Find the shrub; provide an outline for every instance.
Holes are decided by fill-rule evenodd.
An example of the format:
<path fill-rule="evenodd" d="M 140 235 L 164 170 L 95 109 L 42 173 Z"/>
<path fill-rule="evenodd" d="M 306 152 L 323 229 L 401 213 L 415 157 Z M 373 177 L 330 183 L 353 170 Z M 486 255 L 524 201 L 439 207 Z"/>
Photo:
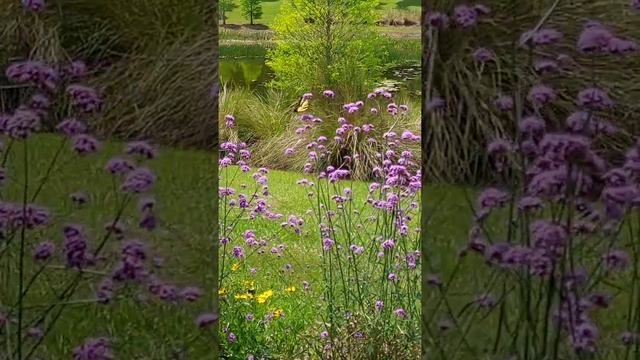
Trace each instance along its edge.
<path fill-rule="evenodd" d="M 363 0 L 353 1 L 338 0 L 324 1 L 294 1 L 284 2 L 273 26 L 277 47 L 269 52 L 267 64 L 277 73 L 272 85 L 290 94 L 298 94 L 307 91 L 319 91 L 329 88 L 337 90 L 343 100 L 354 98 L 374 86 L 376 81 L 380 80 L 384 67 L 386 55 L 380 51 L 381 37 L 372 29 L 376 16 L 375 3 Z"/>

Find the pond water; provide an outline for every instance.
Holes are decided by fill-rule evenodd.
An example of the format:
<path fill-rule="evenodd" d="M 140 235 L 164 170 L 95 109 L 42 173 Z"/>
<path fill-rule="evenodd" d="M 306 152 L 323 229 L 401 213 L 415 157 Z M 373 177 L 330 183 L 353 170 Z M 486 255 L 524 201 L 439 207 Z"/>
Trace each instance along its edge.
<path fill-rule="evenodd" d="M 265 64 L 265 58 L 248 58 L 244 59 L 220 59 L 219 66 L 219 70 L 220 82 L 232 87 L 246 87 L 252 89 L 258 89 L 264 86 L 267 82 L 273 78 L 274 74 L 271 68 Z M 407 90 L 412 93 L 419 93 L 421 86 L 420 68 L 419 64 L 411 64 L 397 66 L 389 70 L 385 84 L 389 85 L 396 86 L 403 90 Z"/>
<path fill-rule="evenodd" d="M 219 71 L 220 82 L 233 87 L 237 86 L 246 87 L 253 89 L 263 86 L 273 77 L 273 72 L 265 63 L 265 59 L 261 58 L 252 58 L 250 59 L 220 59 L 218 71 Z"/>

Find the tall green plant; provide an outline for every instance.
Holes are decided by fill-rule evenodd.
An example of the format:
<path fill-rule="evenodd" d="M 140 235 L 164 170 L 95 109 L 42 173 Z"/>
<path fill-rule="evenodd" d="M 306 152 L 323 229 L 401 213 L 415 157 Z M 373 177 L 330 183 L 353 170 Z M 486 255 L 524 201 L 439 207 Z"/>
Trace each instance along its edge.
<path fill-rule="evenodd" d="M 233 0 L 220 0 L 219 4 L 220 10 L 219 12 L 223 25 L 226 25 L 227 13 L 233 9 L 235 5 Z"/>
<path fill-rule="evenodd" d="M 242 12 L 246 19 L 250 20 L 250 24 L 253 25 L 255 20 L 261 19 L 263 13 L 261 4 L 262 0 L 242 0 Z"/>
<path fill-rule="evenodd" d="M 382 39 L 373 28 L 376 18 L 376 9 L 379 1 L 363 0 L 289 0 L 282 4 L 281 10 L 273 25 L 277 47 L 268 53 L 268 64 L 275 72 L 276 76 L 271 85 L 291 93 L 297 94 L 305 91 L 329 89 L 338 90 L 338 94 L 343 98 L 357 97 L 373 86 L 375 81 L 381 79 L 386 54 L 382 49 Z"/>

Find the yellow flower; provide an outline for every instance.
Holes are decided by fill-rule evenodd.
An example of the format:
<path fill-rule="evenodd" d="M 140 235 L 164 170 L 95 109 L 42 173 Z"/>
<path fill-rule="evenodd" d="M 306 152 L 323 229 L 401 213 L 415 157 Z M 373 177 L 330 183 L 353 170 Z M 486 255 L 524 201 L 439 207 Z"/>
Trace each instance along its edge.
<path fill-rule="evenodd" d="M 251 287 L 255 285 L 255 281 L 253 280 L 244 280 L 243 283 L 244 286 L 247 287 Z"/>
<path fill-rule="evenodd" d="M 224 295 L 225 291 L 225 289 L 223 288 L 219 288 L 218 293 L 218 295 Z"/>
<path fill-rule="evenodd" d="M 239 293 L 234 295 L 235 299 L 249 299 L 253 298 L 253 295 L 249 293 Z"/>
<path fill-rule="evenodd" d="M 232 264 L 231 269 L 231 271 L 237 271 L 240 267 L 240 263 L 239 263 L 235 262 L 237 263 Z"/>
<path fill-rule="evenodd" d="M 265 303 L 267 299 L 273 295 L 273 291 L 271 290 L 266 290 L 266 291 L 260 294 L 256 297 L 258 303 Z"/>
<path fill-rule="evenodd" d="M 286 288 L 285 291 L 291 293 L 296 291 L 296 287 L 295 286 L 291 286 L 291 287 Z"/>

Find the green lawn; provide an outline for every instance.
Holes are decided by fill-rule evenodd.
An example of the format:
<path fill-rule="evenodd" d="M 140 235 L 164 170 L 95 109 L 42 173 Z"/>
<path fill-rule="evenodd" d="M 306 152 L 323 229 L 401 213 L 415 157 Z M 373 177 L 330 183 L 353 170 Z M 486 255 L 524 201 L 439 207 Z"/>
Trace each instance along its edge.
<path fill-rule="evenodd" d="M 421 7 L 421 4 L 419 0 L 381 0 L 379 8 L 381 12 L 392 10 L 404 10 L 419 11 Z M 254 23 L 269 25 L 273 22 L 280 8 L 282 1 L 280 0 L 263 0 L 262 5 L 263 15 L 261 19 Z M 227 24 L 245 24 L 250 22 L 242 15 L 240 4 L 240 1 L 236 0 L 234 9 L 227 14 Z"/>
<path fill-rule="evenodd" d="M 108 336 L 113 338 L 116 359 L 171 359 L 180 351 L 186 359 L 206 359 L 211 357 L 211 334 L 196 327 L 194 321 L 198 313 L 211 309 L 213 278 L 212 200 L 214 196 L 212 155 L 208 153 L 159 148 L 159 157 L 148 164 L 156 172 L 157 182 L 152 190 L 157 202 L 158 228 L 152 232 L 136 228 L 139 217 L 135 201 L 125 213 L 126 237 L 146 239 L 150 255 L 164 258 L 164 266 L 154 270 L 161 279 L 181 287 L 198 285 L 204 295 L 194 303 L 167 304 L 149 294 L 144 287 L 133 286 L 117 291 L 114 303 L 108 306 L 93 303 L 68 306 L 53 331 L 38 352 L 42 359 L 71 359 L 71 350 L 87 337 Z M 30 232 L 27 241 L 28 255 L 34 243 L 49 238 L 55 243 L 56 251 L 52 265 L 63 265 L 61 225 L 68 222 L 76 222 L 84 225 L 89 236 L 90 249 L 95 248 L 98 238 L 102 237 L 104 224 L 112 220 L 116 201 L 111 177 L 103 168 L 109 158 L 121 152 L 124 145 L 119 143 L 105 143 L 99 153 L 80 158 L 69 149 L 67 143 L 50 178 L 35 203 L 49 207 L 53 218 L 52 226 Z M 61 136 L 40 135 L 28 139 L 28 152 L 29 192 L 33 193 L 61 142 Z M 45 305 L 70 279 L 69 270 L 47 268 L 25 300 L 27 306 Z M 2 200 L 15 201 L 21 199 L 24 180 L 23 144 L 15 144 L 8 159 L 7 170 L 8 177 L 2 190 Z M 16 252 L 12 248 L 0 260 L 0 264 L 6 265 L 9 260 L 14 271 L 7 274 L 12 280 L 0 284 L 0 306 L 15 301 L 17 290 Z M 75 300 L 95 298 L 94 288 L 110 270 L 111 266 L 97 265 L 95 274 L 86 274 Z M 69 194 L 81 190 L 87 191 L 90 200 L 83 208 L 77 209 L 69 199 Z M 114 258 L 120 250 L 121 240 L 111 239 L 105 248 L 107 256 Z M 35 272 L 38 265 L 29 259 L 27 263 L 27 277 Z M 139 294 L 147 294 L 148 300 L 133 300 Z M 28 311 L 26 319 L 32 318 L 34 313 Z M 126 293 L 132 296 L 120 296 Z"/>

